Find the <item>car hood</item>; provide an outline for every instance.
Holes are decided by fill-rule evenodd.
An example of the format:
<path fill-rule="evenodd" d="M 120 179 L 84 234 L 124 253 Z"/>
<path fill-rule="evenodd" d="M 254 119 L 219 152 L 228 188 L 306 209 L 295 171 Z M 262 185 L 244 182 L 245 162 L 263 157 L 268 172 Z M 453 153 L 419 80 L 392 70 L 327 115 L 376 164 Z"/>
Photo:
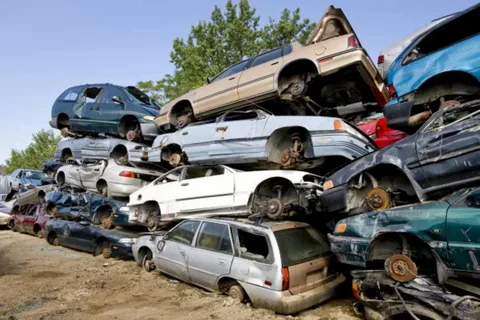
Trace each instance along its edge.
<path fill-rule="evenodd" d="M 334 6 L 330 5 L 311 33 L 306 43 L 308 45 L 312 44 L 332 38 L 338 36 L 349 34 L 355 34 L 353 28 L 343 12 L 341 8 L 335 8 Z"/>
<path fill-rule="evenodd" d="M 143 105 L 142 103 L 142 108 L 151 115 L 155 117 L 159 115 L 159 111 L 161 110 L 154 108 L 150 107 L 147 105 Z"/>

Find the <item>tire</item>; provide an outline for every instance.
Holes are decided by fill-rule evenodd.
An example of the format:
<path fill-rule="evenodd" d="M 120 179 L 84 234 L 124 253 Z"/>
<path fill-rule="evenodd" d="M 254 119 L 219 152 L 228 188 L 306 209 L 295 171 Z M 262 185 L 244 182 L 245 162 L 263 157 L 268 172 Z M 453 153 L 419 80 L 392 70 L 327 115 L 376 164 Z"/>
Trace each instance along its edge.
<path fill-rule="evenodd" d="M 235 300 L 241 302 L 242 304 L 245 300 L 245 292 L 243 288 L 240 285 L 236 284 L 230 287 L 228 291 L 228 295 Z"/>

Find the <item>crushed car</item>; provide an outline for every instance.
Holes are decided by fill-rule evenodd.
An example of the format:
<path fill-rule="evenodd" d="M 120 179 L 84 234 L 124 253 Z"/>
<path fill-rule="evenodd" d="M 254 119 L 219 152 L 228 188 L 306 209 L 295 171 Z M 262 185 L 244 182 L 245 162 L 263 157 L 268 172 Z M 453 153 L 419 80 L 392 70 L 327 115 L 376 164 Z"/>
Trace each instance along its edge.
<path fill-rule="evenodd" d="M 393 108 L 398 102 L 412 102 L 415 106 L 409 117 L 409 125 L 416 130 L 435 110 L 479 98 L 480 94 L 480 62 L 478 58 L 480 51 L 480 29 L 477 22 L 480 18 L 480 4 L 477 4 L 451 16 L 416 38 L 398 57 L 388 71 L 386 82 L 392 99 L 386 109 Z M 465 28 L 465 25 L 471 25 L 471 28 Z"/>
<path fill-rule="evenodd" d="M 226 111 L 273 99 L 279 99 L 284 102 L 281 113 L 303 115 L 307 114 L 340 116 L 349 118 L 384 106 L 388 99 L 388 92 L 382 77 L 368 55 L 362 47 L 352 27 L 341 9 L 330 6 L 318 23 L 304 46 L 296 42 L 269 51 L 236 63 L 217 75 L 206 84 L 170 102 L 163 107 L 155 122 L 160 129 L 166 131 L 184 127 L 191 122 L 217 116 Z M 275 103 L 270 111 L 274 112 L 282 106 Z"/>
<path fill-rule="evenodd" d="M 159 133 L 153 121 L 154 117 L 158 115 L 160 107 L 142 91 L 133 86 L 124 87 L 111 84 L 88 84 L 71 87 L 64 91 L 57 99 L 52 107 L 50 127 L 61 130 L 63 137 L 74 135 L 93 134 L 100 133 L 120 137 L 132 141 L 151 140 Z"/>
<path fill-rule="evenodd" d="M 56 175 L 55 179 L 59 185 L 65 185 L 84 190 L 95 191 L 106 197 L 115 197 L 122 198 L 127 197 L 134 192 L 148 184 L 164 173 L 160 171 L 140 168 L 118 164 L 113 158 L 109 160 L 102 160 L 90 162 L 82 162 L 80 165 L 77 161 L 73 161 L 74 164 L 67 164 L 58 169 Z"/>
<path fill-rule="evenodd" d="M 480 142 L 478 138 L 478 133 L 480 129 L 480 99 L 458 105 L 451 106 L 438 111 L 414 134 L 404 139 L 346 165 L 327 177 L 320 200 L 323 211 L 355 214 L 371 210 L 383 210 L 394 206 L 433 199 L 460 188 L 480 182 Z M 404 123 L 408 122 L 408 118 L 404 118 Z"/>
<path fill-rule="evenodd" d="M 480 298 L 472 296 L 460 296 L 449 291 L 428 277 L 418 277 L 409 282 L 401 283 L 391 279 L 383 271 L 373 270 L 358 270 L 351 273 L 353 278 L 352 288 L 354 296 L 360 301 L 354 305 L 354 309 L 368 320 L 414 319 L 423 319 L 442 320 L 446 319 L 475 320 L 480 318 Z"/>
<path fill-rule="evenodd" d="M 414 278 L 418 274 L 424 274 L 437 277 L 440 283 L 444 283 L 448 278 L 473 278 L 480 279 L 480 250 L 476 249 L 480 246 L 480 188 L 471 188 L 457 191 L 437 201 L 431 201 L 416 205 L 411 205 L 358 215 L 341 220 L 336 224 L 334 232 L 329 237 L 332 251 L 342 263 L 371 269 L 386 268 L 394 280 L 401 281 L 408 281 Z"/>
<path fill-rule="evenodd" d="M 209 165 L 219 164 L 248 166 L 249 169 L 258 168 L 262 169 L 291 168 L 302 170 L 315 167 L 325 173 L 342 164 L 377 150 L 375 144 L 359 130 L 339 118 L 308 116 L 275 116 L 259 109 L 244 111 L 231 111 L 224 114 L 211 123 L 195 123 L 173 133 L 160 135 L 154 140 L 152 148 L 148 154 L 149 161 L 164 161 L 175 167 L 182 164 Z"/>
<path fill-rule="evenodd" d="M 254 306 L 269 309 L 281 314 L 293 314 L 321 303 L 333 297 L 339 290 L 340 285 L 345 281 L 345 277 L 334 270 L 334 260 L 326 241 L 314 228 L 305 223 L 284 221 L 280 222 L 254 222 L 244 219 L 190 219 L 182 222 L 168 232 L 140 237 L 131 249 L 138 265 L 142 266 L 148 271 L 157 270 L 186 282 L 194 284 L 211 291 L 224 293 L 241 302 L 250 301 Z"/>
<path fill-rule="evenodd" d="M 44 229 L 46 222 L 52 217 L 46 213 L 45 206 L 42 202 L 42 204 L 35 204 L 25 205 L 21 207 L 16 206 L 12 209 L 11 214 L 8 225 L 11 230 L 15 232 L 19 232 L 37 236 L 37 237 L 42 238 Z"/>
<path fill-rule="evenodd" d="M 47 242 L 52 245 L 57 246 L 61 246 L 91 253 L 94 255 L 102 255 L 106 259 L 111 257 L 122 258 L 132 258 L 131 246 L 136 242 L 137 238 L 141 234 L 122 230 L 105 230 L 94 225 L 91 221 L 82 219 L 76 220 L 66 220 L 55 218 L 48 220 L 45 226 L 44 235 Z"/>
<path fill-rule="evenodd" d="M 129 213 L 129 222 L 145 224 L 151 232 L 159 227 L 161 222 L 192 217 L 218 215 L 257 215 L 271 219 L 282 219 L 299 215 L 309 215 L 316 212 L 315 204 L 321 191 L 322 177 L 300 171 L 282 170 L 242 171 L 222 165 L 214 166 L 195 166 L 191 165 L 176 168 L 166 173 L 147 186 L 131 194 L 127 207 L 120 210 Z"/>
<path fill-rule="evenodd" d="M 55 160 L 66 164 L 67 160 L 74 159 L 82 162 L 85 160 L 99 160 L 112 158 L 121 164 L 126 165 L 130 162 L 137 163 L 142 163 L 148 160 L 148 155 L 149 147 L 143 144 L 111 137 L 86 137 L 82 138 L 63 138 L 57 145 L 54 155 Z"/>
<path fill-rule="evenodd" d="M 21 168 L 16 170 L 9 175 L 10 186 L 14 191 L 19 192 L 27 191 L 30 188 L 37 186 L 52 184 L 54 183 L 47 174 L 40 170 L 29 169 L 25 169 Z"/>

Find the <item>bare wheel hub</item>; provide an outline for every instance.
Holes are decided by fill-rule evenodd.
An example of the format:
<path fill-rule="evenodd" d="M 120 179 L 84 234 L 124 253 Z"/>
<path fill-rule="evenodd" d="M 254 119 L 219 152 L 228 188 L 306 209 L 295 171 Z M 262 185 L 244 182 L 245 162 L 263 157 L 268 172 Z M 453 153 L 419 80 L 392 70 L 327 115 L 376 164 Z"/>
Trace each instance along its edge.
<path fill-rule="evenodd" d="M 459 101 L 455 100 L 444 100 L 444 98 L 441 98 L 441 103 L 439 108 L 440 110 L 443 109 L 447 108 L 451 106 L 460 105 L 461 103 Z"/>
<path fill-rule="evenodd" d="M 390 276 L 393 279 L 400 282 L 407 282 L 413 279 L 417 276 L 417 268 L 415 263 L 408 256 L 400 254 L 396 254 L 390 258 L 385 261 L 385 267 L 386 271 Z"/>
<path fill-rule="evenodd" d="M 284 150 L 281 155 L 281 163 L 285 168 L 289 168 L 293 167 L 297 164 L 303 162 L 304 158 L 303 156 L 304 152 L 304 145 L 301 140 L 300 136 L 296 134 L 292 136 L 292 142 L 293 146 Z"/>
<path fill-rule="evenodd" d="M 270 199 L 267 204 L 267 216 L 271 219 L 275 219 L 279 217 L 283 212 L 284 208 L 284 206 L 280 199 L 276 198 L 272 199 Z"/>
<path fill-rule="evenodd" d="M 306 88 L 306 85 L 304 81 L 298 81 L 298 80 L 293 83 L 292 84 L 289 91 L 294 96 L 302 96 Z"/>
<path fill-rule="evenodd" d="M 182 157 L 180 153 L 174 152 L 169 157 L 169 164 L 173 167 L 174 167 L 178 166 L 181 162 Z"/>
<path fill-rule="evenodd" d="M 393 204 L 390 196 L 384 189 L 380 188 L 373 188 L 367 195 L 366 201 L 368 206 L 371 210 L 384 210 L 390 208 Z"/>
<path fill-rule="evenodd" d="M 69 129 L 66 127 L 65 127 L 61 129 L 61 136 L 64 137 L 68 137 L 69 135 Z"/>
<path fill-rule="evenodd" d="M 138 137 L 138 133 L 137 130 L 130 130 L 129 132 L 128 130 L 126 137 L 128 141 L 133 141 Z"/>
<path fill-rule="evenodd" d="M 183 127 L 192 122 L 193 118 L 193 113 L 191 109 L 187 108 L 185 109 L 183 109 L 179 116 L 178 116 L 176 120 L 178 128 L 179 127 Z"/>

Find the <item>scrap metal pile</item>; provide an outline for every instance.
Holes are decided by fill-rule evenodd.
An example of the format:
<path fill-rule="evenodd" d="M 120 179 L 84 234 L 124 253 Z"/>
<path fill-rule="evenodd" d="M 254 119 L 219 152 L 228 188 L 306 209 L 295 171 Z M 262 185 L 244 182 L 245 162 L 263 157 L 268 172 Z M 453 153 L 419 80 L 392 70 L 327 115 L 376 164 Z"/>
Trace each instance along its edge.
<path fill-rule="evenodd" d="M 464 293 L 479 296 L 480 262 L 480 97 L 479 32 L 480 4 L 432 23 L 397 45 L 387 48 L 379 58 L 379 71 L 373 64 L 341 9 L 330 6 L 305 45 L 292 43 L 234 64 L 200 87 L 160 107 L 138 88 L 106 84 L 79 85 L 65 90 L 53 104 L 51 126 L 60 130 L 64 138 L 58 144 L 54 159 L 45 164 L 44 173 L 22 168 L 7 177 L 0 177 L 0 190 L 3 194 L 0 221 L 12 229 L 44 237 L 48 243 L 104 255 L 132 258 L 147 271 L 158 270 L 177 278 L 283 314 L 296 313 L 333 297 L 347 278 L 353 277 L 354 296 L 361 302 L 354 308 L 366 318 L 479 319 L 479 299 Z M 339 273 L 346 268 L 370 270 Z"/>

